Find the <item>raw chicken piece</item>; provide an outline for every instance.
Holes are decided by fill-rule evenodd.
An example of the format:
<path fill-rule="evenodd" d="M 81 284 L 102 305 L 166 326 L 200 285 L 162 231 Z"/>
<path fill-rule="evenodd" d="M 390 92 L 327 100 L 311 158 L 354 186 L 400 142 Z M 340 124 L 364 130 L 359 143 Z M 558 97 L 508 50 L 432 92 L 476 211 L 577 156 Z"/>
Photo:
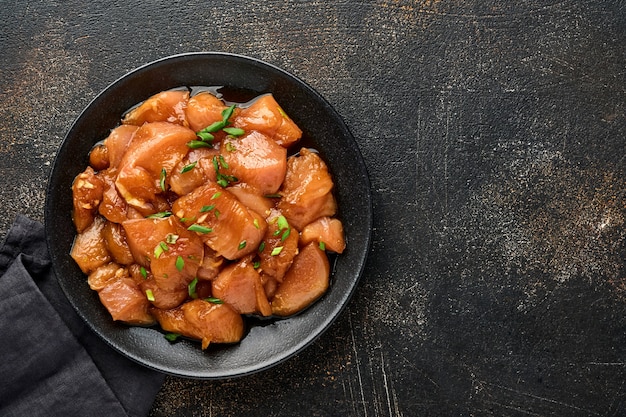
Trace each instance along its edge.
<path fill-rule="evenodd" d="M 180 196 L 187 194 L 208 181 L 216 181 L 216 173 L 212 160 L 212 158 L 220 154 L 216 149 L 208 148 L 198 148 L 200 149 L 191 150 L 187 155 L 175 168 L 169 177 L 169 183 L 172 191 Z"/>
<path fill-rule="evenodd" d="M 227 304 L 217 304 L 200 299 L 190 301 L 175 309 L 165 310 L 153 309 L 152 312 L 164 330 L 202 341 L 202 349 L 206 349 L 210 343 L 236 343 L 243 337 L 244 327 L 242 317 Z"/>
<path fill-rule="evenodd" d="M 287 150 L 262 133 L 256 131 L 252 131 L 238 138 L 227 137 L 221 142 L 220 151 L 229 168 L 220 170 L 228 175 L 232 175 L 240 181 L 248 184 L 259 190 L 263 194 L 272 194 L 277 192 L 284 180 L 287 167 Z"/>
<path fill-rule="evenodd" d="M 243 109 L 234 119 L 233 126 L 244 129 L 246 132 L 255 130 L 263 133 L 274 140 L 278 144 L 282 146 L 287 147 L 299 140 L 302 136 L 302 132 L 298 126 L 292 121 L 282 109 L 271 94 L 266 94 L 258 98 L 249 106 Z"/>
<path fill-rule="evenodd" d="M 187 126 L 185 111 L 189 97 L 189 92 L 185 90 L 168 90 L 153 95 L 137 107 L 128 112 L 123 119 L 123 124 L 140 126 L 145 123 L 156 122 L 167 122 Z"/>
<path fill-rule="evenodd" d="M 113 168 L 117 168 L 121 161 L 133 136 L 139 127 L 132 125 L 121 125 L 111 131 L 108 137 L 105 139 L 104 144 L 106 146 L 109 159 L 109 166 Z"/>
<path fill-rule="evenodd" d="M 88 284 L 92 290 L 98 291 L 104 288 L 110 281 L 122 278 L 123 277 L 129 277 L 128 270 L 115 262 L 111 262 L 101 266 L 88 275 Z"/>
<path fill-rule="evenodd" d="M 134 325 L 142 325 L 147 326 L 153 324 L 155 321 L 152 315 L 148 311 L 150 304 L 145 293 L 141 291 L 132 278 L 127 277 L 110 281 L 107 285 L 98 292 L 100 300 L 109 312 L 114 320 L 123 322 Z"/>
<path fill-rule="evenodd" d="M 228 189 L 237 199 L 247 207 L 252 210 L 263 216 L 267 216 L 275 205 L 272 199 L 266 197 L 257 189 L 246 183 L 237 183 L 230 186 Z"/>
<path fill-rule="evenodd" d="M 271 315 L 272 311 L 263 287 L 259 273 L 255 270 L 249 259 L 245 259 L 236 263 L 226 266 L 213 281 L 212 288 L 212 295 L 222 300 L 231 306 L 236 311 L 241 314 L 259 314 L 263 316 L 267 316 Z"/>
<path fill-rule="evenodd" d="M 119 194 L 115 185 L 115 180 L 117 176 L 117 170 L 114 168 L 110 168 L 106 170 L 99 172 L 98 175 L 102 180 L 104 188 L 102 199 L 97 211 L 108 220 L 114 223 L 121 223 L 129 218 L 129 207 L 125 199 Z"/>
<path fill-rule="evenodd" d="M 167 189 L 169 182 L 168 178 L 174 168 L 189 151 L 188 142 L 195 139 L 196 135 L 192 130 L 175 124 L 159 122 L 145 124 L 135 133 L 126 153 L 120 163 L 118 176 L 115 183 L 118 190 L 127 203 L 139 209 L 148 210 L 153 210 L 157 204 L 157 194 L 163 193 Z"/>
<path fill-rule="evenodd" d="M 127 236 L 127 242 L 136 262 L 150 270 L 158 287 L 166 291 L 177 291 L 186 290 L 187 286 L 194 278 L 204 255 L 204 246 L 201 240 L 193 233 L 185 229 L 183 225 L 173 216 L 165 218 L 141 219 L 124 221 L 123 226 Z"/>
<path fill-rule="evenodd" d="M 98 206 L 102 200 L 103 196 L 104 186 L 103 181 L 99 178 L 91 167 L 87 167 L 84 172 L 78 175 L 75 179 L 72 185 L 73 201 L 73 220 L 78 233 L 82 233 L 87 227 L 91 225 L 98 210 Z"/>
<path fill-rule="evenodd" d="M 170 290 L 166 290 L 159 287 L 154 277 L 150 274 L 148 278 L 138 283 L 140 288 L 145 293 L 151 292 L 151 299 L 150 301 L 153 306 L 160 309 L 169 309 L 177 307 L 187 300 L 188 296 L 188 291 L 187 287 Z"/>
<path fill-rule="evenodd" d="M 185 110 L 187 120 L 191 129 L 197 132 L 212 124 L 212 123 L 222 121 L 222 111 L 228 107 L 218 98 L 209 92 L 204 91 L 194 95 L 190 98 Z"/>
<path fill-rule="evenodd" d="M 280 192 L 282 197 L 276 206 L 296 229 L 301 230 L 308 224 L 320 217 L 327 216 L 333 216 L 336 212 L 336 203 L 332 193 L 333 181 L 326 165 L 318 154 L 303 147 L 298 156 L 289 157 L 286 176 Z"/>
<path fill-rule="evenodd" d="M 127 242 L 125 232 L 121 224 L 106 222 L 106 223 L 103 229 L 102 235 L 106 243 L 107 248 L 114 262 L 124 265 L 129 265 L 135 262 Z"/>
<path fill-rule="evenodd" d="M 330 264 L 326 255 L 315 243 L 311 243 L 304 247 L 294 259 L 293 263 L 278 288 L 271 303 L 273 314 L 279 316 L 289 316 L 300 312 L 311 304 L 325 293 L 329 285 Z"/>
<path fill-rule="evenodd" d="M 83 273 L 88 274 L 95 270 L 99 267 L 111 261 L 111 257 L 109 253 L 104 239 L 102 234 L 106 220 L 98 215 L 89 227 L 76 236 L 71 251 L 71 256 L 81 269 Z"/>
<path fill-rule="evenodd" d="M 340 253 L 344 251 L 346 245 L 344 235 L 342 222 L 336 218 L 322 217 L 307 225 L 302 231 L 300 238 L 301 244 L 305 245 L 311 242 L 323 243 L 325 249 L 331 252 Z"/>
<path fill-rule="evenodd" d="M 105 145 L 101 143 L 93 147 L 89 154 L 89 165 L 95 169 L 93 170 L 100 171 L 106 169 L 110 166 L 109 161 L 108 149 Z"/>

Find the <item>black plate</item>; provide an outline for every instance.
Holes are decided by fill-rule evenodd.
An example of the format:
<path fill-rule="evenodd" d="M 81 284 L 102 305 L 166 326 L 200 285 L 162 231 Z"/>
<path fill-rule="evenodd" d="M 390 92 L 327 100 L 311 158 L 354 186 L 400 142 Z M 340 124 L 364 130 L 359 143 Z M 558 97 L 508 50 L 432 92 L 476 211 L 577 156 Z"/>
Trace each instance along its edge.
<path fill-rule="evenodd" d="M 302 350 L 326 330 L 343 309 L 353 293 L 363 271 L 370 243 L 372 216 L 370 186 L 365 166 L 355 140 L 335 110 L 317 93 L 302 81 L 278 68 L 255 59 L 225 53 L 190 53 L 165 58 L 136 69 L 112 84 L 94 99 L 81 114 L 70 129 L 59 150 L 49 180 L 45 213 L 45 226 L 52 263 L 62 289 L 78 313 L 99 336 L 124 355 L 148 367 L 179 376 L 208 379 L 242 376 L 266 369 L 283 361 Z M 182 86 L 221 86 L 249 91 L 259 94 L 271 92 L 279 103 L 301 128 L 311 145 L 320 151 L 328 165 L 336 184 L 335 192 L 347 240 L 347 250 L 335 260 L 329 291 L 314 305 L 295 317 L 251 326 L 250 331 L 240 343 L 201 350 L 199 343 L 184 340 L 171 345 L 156 328 L 130 327 L 113 321 L 98 299 L 97 294 L 88 287 L 85 276 L 69 255 L 75 232 L 70 213 L 72 207 L 71 182 L 88 164 L 88 153 L 94 144 L 107 136 L 111 129 L 118 125 L 122 114 L 131 107 L 155 93 Z"/>

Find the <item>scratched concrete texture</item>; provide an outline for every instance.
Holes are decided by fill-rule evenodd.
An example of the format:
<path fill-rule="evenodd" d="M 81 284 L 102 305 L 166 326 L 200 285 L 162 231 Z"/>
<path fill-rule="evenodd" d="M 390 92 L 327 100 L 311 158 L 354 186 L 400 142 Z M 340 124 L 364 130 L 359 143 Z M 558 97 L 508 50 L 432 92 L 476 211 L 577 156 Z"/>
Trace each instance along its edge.
<path fill-rule="evenodd" d="M 355 136 L 370 172 L 375 215 L 372 246 L 364 276 L 350 305 L 328 332 L 297 357 L 261 374 L 227 381 L 199 381 L 168 377 L 149 416 L 626 416 L 626 273 L 625 269 L 626 167 L 626 6 L 624 2 L 454 0 L 304 1 L 273 0 L 238 2 L 192 0 L 185 2 L 39 0 L 16 2 L 0 1 L 0 213 L 0 232 L 5 233 L 18 212 L 42 221 L 47 177 L 59 144 L 73 120 L 99 91 L 134 67 L 174 53 L 207 50 L 232 52 L 260 58 L 294 73 L 319 91 L 340 113 Z"/>

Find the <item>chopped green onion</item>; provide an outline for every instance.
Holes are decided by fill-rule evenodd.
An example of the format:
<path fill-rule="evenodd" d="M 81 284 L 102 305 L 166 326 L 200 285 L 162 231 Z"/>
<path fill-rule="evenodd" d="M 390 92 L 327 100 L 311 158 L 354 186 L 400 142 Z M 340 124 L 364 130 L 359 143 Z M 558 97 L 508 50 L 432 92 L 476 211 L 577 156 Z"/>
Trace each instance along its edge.
<path fill-rule="evenodd" d="M 218 217 L 222 214 L 221 213 L 218 209 L 215 209 L 214 214 L 215 212 L 215 217 L 218 218 L 220 218 Z"/>
<path fill-rule="evenodd" d="M 274 248 L 271 253 L 271 256 L 276 256 L 280 254 L 283 249 L 283 246 L 279 246 Z"/>
<path fill-rule="evenodd" d="M 228 186 L 230 182 L 237 182 L 238 178 L 233 176 L 221 174 L 222 173 L 217 173 L 217 181 L 216 181 L 220 186 L 224 187 Z"/>
<path fill-rule="evenodd" d="M 206 127 L 203 131 L 213 133 L 217 132 L 222 129 L 226 126 L 226 122 L 223 120 L 221 121 L 217 121 Z"/>
<path fill-rule="evenodd" d="M 262 241 L 259 246 L 258 249 L 259 254 L 261 252 L 265 249 L 265 241 Z"/>
<path fill-rule="evenodd" d="M 195 149 L 205 147 L 211 147 L 213 146 L 209 143 L 202 141 L 196 140 L 192 140 L 187 143 L 187 146 L 192 149 Z"/>
<path fill-rule="evenodd" d="M 176 269 L 180 272 L 182 271 L 185 265 L 185 263 L 184 259 L 180 256 L 178 256 L 175 263 Z"/>
<path fill-rule="evenodd" d="M 206 142 L 210 142 L 214 140 L 214 136 L 208 131 L 204 130 L 197 132 L 197 136 L 203 141 Z"/>
<path fill-rule="evenodd" d="M 196 287 L 198 282 L 198 278 L 196 276 L 188 285 L 188 293 L 191 298 L 195 299 L 197 298 Z"/>
<path fill-rule="evenodd" d="M 280 215 L 277 219 L 277 225 L 280 230 L 282 230 L 288 228 L 289 226 L 287 219 L 282 215 Z"/>
<path fill-rule="evenodd" d="M 175 234 L 169 233 L 166 237 L 166 243 L 171 244 L 175 244 L 179 237 L 179 236 Z"/>
<path fill-rule="evenodd" d="M 165 251 L 169 250 L 169 248 L 165 242 L 159 242 L 159 244 L 155 247 L 154 252 L 154 257 L 158 259 L 163 253 Z"/>
<path fill-rule="evenodd" d="M 145 292 L 148 300 L 152 302 L 156 301 L 155 300 L 154 294 L 153 294 L 152 290 L 148 289 Z"/>
<path fill-rule="evenodd" d="M 173 342 L 177 340 L 181 335 L 177 333 L 166 333 L 164 336 L 168 341 Z"/>
<path fill-rule="evenodd" d="M 231 142 L 226 142 L 226 149 L 228 152 L 232 152 L 236 151 L 236 146 Z"/>
<path fill-rule="evenodd" d="M 225 121 L 226 123 L 233 113 L 236 106 L 235 104 L 234 104 L 229 107 L 223 110 L 222 112 L 222 116 L 224 123 Z"/>
<path fill-rule="evenodd" d="M 212 195 L 211 200 L 213 200 L 219 198 L 221 196 L 222 192 L 217 192 Z"/>
<path fill-rule="evenodd" d="M 240 242 L 238 246 L 238 250 L 244 249 L 245 248 L 247 243 L 246 240 L 244 240 Z"/>
<path fill-rule="evenodd" d="M 325 243 L 322 241 L 320 241 L 319 244 L 319 248 L 323 251 L 327 250 L 326 249 Z"/>
<path fill-rule="evenodd" d="M 260 266 L 260 261 L 255 261 L 253 264 L 253 268 L 256 269 L 258 269 Z"/>
<path fill-rule="evenodd" d="M 162 191 L 166 191 L 166 187 L 165 183 L 166 177 L 166 172 L 165 168 L 162 168 L 160 175 L 160 187 Z"/>
<path fill-rule="evenodd" d="M 140 268 L 140 272 L 144 279 L 147 279 L 147 271 L 143 266 L 141 267 Z"/>
<path fill-rule="evenodd" d="M 155 213 L 147 216 L 145 217 L 151 219 L 154 218 L 165 218 L 171 216 L 172 213 L 168 211 L 164 211 L 166 212 L 161 212 Z"/>
<path fill-rule="evenodd" d="M 204 299 L 206 301 L 215 304 L 222 304 L 224 303 L 221 299 L 213 297 L 209 297 Z"/>
<path fill-rule="evenodd" d="M 245 132 L 243 129 L 232 127 L 227 127 L 223 128 L 223 131 L 232 136 L 240 136 L 246 133 Z"/>
<path fill-rule="evenodd" d="M 228 169 L 229 167 L 228 163 L 226 162 L 224 157 L 221 155 L 219 155 L 219 160 L 220 164 L 224 169 Z"/>
<path fill-rule="evenodd" d="M 256 227 L 254 228 L 260 229 L 260 225 L 259 224 L 258 219 L 255 218 L 253 222 L 253 225 Z"/>
<path fill-rule="evenodd" d="M 291 228 L 287 228 L 283 233 L 281 237 L 281 241 L 283 241 L 283 242 L 289 237 Z"/>
<path fill-rule="evenodd" d="M 213 229 L 208 227 L 202 226 L 198 224 L 193 224 L 187 228 L 187 230 L 200 233 L 205 234 L 209 233 L 213 231 Z"/>
<path fill-rule="evenodd" d="M 196 166 L 197 162 L 196 160 L 195 162 L 193 162 L 184 166 L 181 171 L 180 173 L 182 174 L 190 171 Z"/>
<path fill-rule="evenodd" d="M 218 160 L 216 156 L 213 156 L 212 161 L 213 166 L 216 172 L 219 172 L 219 164 Z"/>
<path fill-rule="evenodd" d="M 215 207 L 214 203 L 213 205 L 206 205 L 201 208 L 200 211 L 201 212 L 203 213 L 208 212 L 214 209 Z"/>
<path fill-rule="evenodd" d="M 192 221 L 196 220 L 196 216 L 193 216 L 189 218 L 184 217 L 180 218 L 180 221 L 184 223 L 188 221 Z"/>

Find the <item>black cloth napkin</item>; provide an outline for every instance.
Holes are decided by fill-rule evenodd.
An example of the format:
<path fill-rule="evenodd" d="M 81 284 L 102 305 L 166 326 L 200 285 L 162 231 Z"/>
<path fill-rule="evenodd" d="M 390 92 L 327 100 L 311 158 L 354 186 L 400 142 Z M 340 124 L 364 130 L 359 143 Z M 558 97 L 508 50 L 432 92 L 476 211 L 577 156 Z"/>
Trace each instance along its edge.
<path fill-rule="evenodd" d="M 92 417 L 147 416 L 164 379 L 164 375 L 135 363 L 115 351 L 91 331 L 70 305 L 58 284 L 51 267 L 42 224 L 19 214 L 0 248 L 0 416 L 87 416 Z"/>

